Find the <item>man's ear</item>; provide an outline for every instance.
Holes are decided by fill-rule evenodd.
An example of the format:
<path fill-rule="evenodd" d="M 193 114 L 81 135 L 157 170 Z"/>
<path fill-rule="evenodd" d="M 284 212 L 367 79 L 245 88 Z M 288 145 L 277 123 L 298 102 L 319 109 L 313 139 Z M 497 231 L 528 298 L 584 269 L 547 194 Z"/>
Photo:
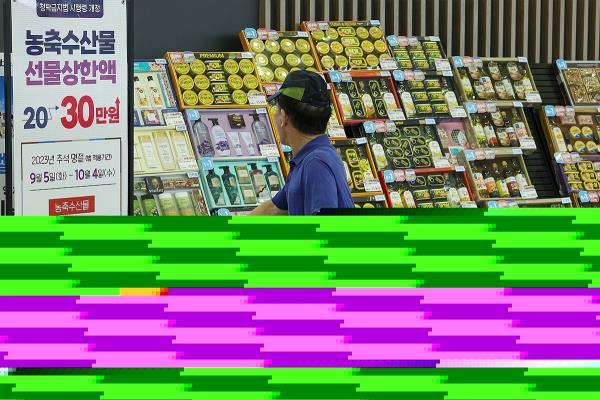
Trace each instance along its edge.
<path fill-rule="evenodd" d="M 282 128 L 287 126 L 288 122 L 288 116 L 284 109 L 280 108 L 279 110 L 279 114 L 280 122 Z"/>

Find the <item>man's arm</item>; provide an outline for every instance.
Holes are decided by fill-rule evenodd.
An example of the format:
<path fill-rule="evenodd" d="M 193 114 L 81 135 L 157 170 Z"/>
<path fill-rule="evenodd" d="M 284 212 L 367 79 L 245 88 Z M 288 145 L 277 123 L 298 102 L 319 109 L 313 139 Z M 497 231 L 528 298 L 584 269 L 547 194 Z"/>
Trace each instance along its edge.
<path fill-rule="evenodd" d="M 254 210 L 249 214 L 252 216 L 281 216 L 288 215 L 288 211 L 279 209 L 273 202 L 271 199 L 262 203 Z"/>

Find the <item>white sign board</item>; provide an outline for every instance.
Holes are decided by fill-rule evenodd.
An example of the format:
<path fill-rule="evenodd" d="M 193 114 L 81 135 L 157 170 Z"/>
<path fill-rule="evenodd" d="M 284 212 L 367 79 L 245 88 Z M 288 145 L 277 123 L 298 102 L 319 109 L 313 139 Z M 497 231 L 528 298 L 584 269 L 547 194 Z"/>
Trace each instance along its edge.
<path fill-rule="evenodd" d="M 128 94 L 127 15 L 126 2 L 119 0 L 14 0 L 11 5 L 12 29 L 12 60 L 14 127 L 13 153 L 14 205 L 16 215 L 127 215 L 128 198 Z"/>

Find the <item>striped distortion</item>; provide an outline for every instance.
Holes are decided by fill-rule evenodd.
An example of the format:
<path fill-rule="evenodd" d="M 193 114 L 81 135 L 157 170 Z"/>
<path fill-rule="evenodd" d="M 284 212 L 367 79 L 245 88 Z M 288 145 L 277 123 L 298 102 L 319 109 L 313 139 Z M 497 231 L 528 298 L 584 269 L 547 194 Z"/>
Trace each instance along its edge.
<path fill-rule="evenodd" d="M 388 34 L 423 36 L 432 35 L 440 37 L 449 55 L 466 55 L 486 57 L 505 57 L 528 56 L 532 63 L 551 63 L 558 58 L 582 60 L 600 60 L 600 0 L 260 0 L 261 26 L 279 30 L 296 30 L 300 21 L 308 20 L 359 20 L 380 19 Z"/>

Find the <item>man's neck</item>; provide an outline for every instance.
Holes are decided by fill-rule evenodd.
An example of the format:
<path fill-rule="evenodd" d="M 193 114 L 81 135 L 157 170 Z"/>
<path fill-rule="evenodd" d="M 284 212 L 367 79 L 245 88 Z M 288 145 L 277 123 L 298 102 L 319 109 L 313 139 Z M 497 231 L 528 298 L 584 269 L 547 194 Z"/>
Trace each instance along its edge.
<path fill-rule="evenodd" d="M 295 132 L 291 137 L 291 143 L 289 144 L 292 148 L 293 154 L 298 155 L 305 145 L 322 135 L 310 135 L 299 132 Z"/>

